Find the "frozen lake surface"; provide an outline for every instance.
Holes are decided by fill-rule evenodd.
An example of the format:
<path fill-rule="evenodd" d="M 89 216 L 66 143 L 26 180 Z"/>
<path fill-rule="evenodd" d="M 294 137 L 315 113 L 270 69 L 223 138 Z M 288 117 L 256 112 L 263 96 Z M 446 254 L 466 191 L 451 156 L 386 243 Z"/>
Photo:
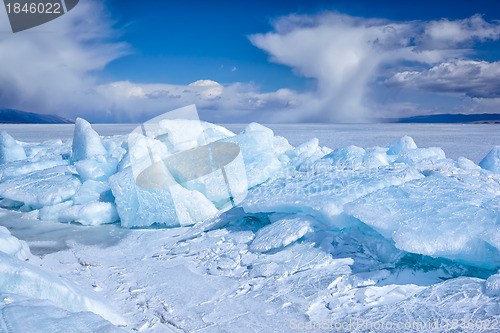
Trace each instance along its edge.
<path fill-rule="evenodd" d="M 449 158 L 456 159 L 461 156 L 466 157 L 477 163 L 496 145 L 500 145 L 500 124 L 494 124 L 266 124 L 266 126 L 274 130 L 275 134 L 287 138 L 291 145 L 296 146 L 312 138 L 318 138 L 320 145 L 334 149 L 350 145 L 354 145 L 362 147 L 384 146 L 406 135 L 411 136 L 419 147 L 441 147 Z M 72 139 L 74 126 L 66 124 L 58 125 L 37 125 L 0 124 L 0 129 L 4 129 L 17 140 L 29 142 L 38 142 L 58 138 L 65 140 Z M 93 128 L 102 136 L 122 135 L 130 133 L 137 125 L 133 124 L 94 124 Z M 247 124 L 223 124 L 223 126 L 238 134 Z"/>
<path fill-rule="evenodd" d="M 154 138 L 127 137 L 137 124 L 89 124 L 82 120 L 75 125 L 0 125 L 0 150 L 0 332 L 63 332 L 70 326 L 74 332 L 285 332 L 296 331 L 361 332 L 374 332 L 373 325 L 386 332 L 446 332 L 493 331 L 500 319 L 500 178 L 500 148 L 500 125 L 394 124 L 336 125 L 268 125 L 274 132 L 261 125 L 226 124 L 236 135 L 217 125 L 203 123 L 202 130 L 183 140 L 178 139 L 197 125 L 187 121 L 162 122 Z M 203 142 L 236 143 L 240 149 L 241 170 L 228 162 L 231 183 L 212 172 L 159 190 L 142 187 L 133 174 L 133 161 L 146 166 L 154 150 L 178 156 Z M 235 198 L 233 188 L 245 191 L 235 207 L 223 212 L 230 186 L 232 203 Z M 490 151 L 486 163 L 476 164 Z"/>

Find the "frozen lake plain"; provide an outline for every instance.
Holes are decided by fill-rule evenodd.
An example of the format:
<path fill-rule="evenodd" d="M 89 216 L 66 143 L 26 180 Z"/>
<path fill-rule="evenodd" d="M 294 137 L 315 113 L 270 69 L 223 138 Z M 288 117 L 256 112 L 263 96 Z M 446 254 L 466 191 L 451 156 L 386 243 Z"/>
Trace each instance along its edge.
<path fill-rule="evenodd" d="M 272 332 L 314 331 L 323 332 L 467 332 L 471 331 L 498 332 L 500 316 L 500 203 L 500 176 L 464 162 L 458 164 L 443 158 L 440 150 L 412 149 L 410 140 L 397 141 L 405 135 L 413 137 L 418 148 L 441 147 L 448 158 L 455 160 L 463 156 L 478 164 L 494 146 L 500 145 L 500 124 L 356 124 L 336 125 L 316 124 L 294 125 L 271 125 L 275 135 L 285 137 L 293 147 L 315 138 L 319 138 L 319 145 L 334 149 L 355 145 L 364 148 L 393 144 L 388 151 L 351 148 L 331 152 L 312 143 L 293 150 L 277 139 L 274 154 L 295 171 L 287 180 L 273 179 L 252 189 L 241 206 L 208 220 L 189 226 L 166 228 L 157 225 L 144 228 L 125 228 L 116 223 L 87 226 L 64 219 L 79 205 L 47 212 L 47 207 L 34 206 L 28 210 L 14 206 L 0 209 L 0 224 L 17 238 L 26 242 L 32 252 L 27 263 L 52 275 L 41 278 L 25 268 L 39 289 L 56 288 L 62 296 L 48 299 L 53 303 L 40 303 L 31 291 L 19 298 L 0 288 L 0 332 L 47 332 L 69 327 L 75 332 Z M 26 125 L 2 124 L 0 128 L 24 143 L 28 156 L 40 154 L 49 158 L 70 152 L 74 125 Z M 97 302 L 88 309 L 102 317 L 73 308 L 68 303 L 73 289 L 61 289 L 67 280 L 82 289 L 83 304 L 97 295 L 109 309 Z M 138 125 L 130 124 L 96 124 L 91 127 L 109 142 L 122 140 L 115 135 L 127 135 Z M 6 198 L 19 196 L 16 186 L 22 189 L 33 180 L 21 176 L 22 180 L 2 179 L 0 190 Z M 278 159 L 273 155 L 270 161 L 251 160 L 249 175 L 268 172 Z M 19 283 L 6 277 L 14 266 L 0 265 L 0 280 L 6 285 Z M 247 126 L 242 124 L 225 124 L 226 128 L 238 133 Z M 56 167 L 61 177 L 84 177 Z M 35 143 L 61 138 L 63 143 L 52 142 L 38 147 Z M 254 146 L 256 157 L 270 153 Z M 355 170 L 348 169 L 359 157 L 361 162 Z M 259 126 L 250 130 L 267 136 Z M 122 193 L 111 184 L 115 197 Z M 306 169 L 311 164 L 318 167 L 311 172 Z M 244 143 L 247 138 L 243 135 L 237 139 Z M 39 212 L 45 209 L 46 221 Z M 287 148 L 289 160 L 283 159 Z"/>

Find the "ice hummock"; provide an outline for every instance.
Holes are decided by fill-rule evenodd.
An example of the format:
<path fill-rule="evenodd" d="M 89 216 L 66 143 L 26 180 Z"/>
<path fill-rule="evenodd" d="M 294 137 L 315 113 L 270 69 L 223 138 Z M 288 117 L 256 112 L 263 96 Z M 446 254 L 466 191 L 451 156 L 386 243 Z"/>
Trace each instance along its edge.
<path fill-rule="evenodd" d="M 31 257 L 31 253 L 29 248 L 26 242 L 22 240 L 17 239 L 16 237 L 12 236 L 8 229 L 3 226 L 0 226 L 0 251 L 13 256 L 21 260 L 27 260 Z"/>
<path fill-rule="evenodd" d="M 132 167 L 125 167 L 119 172 L 109 178 L 110 184 L 121 219 L 122 225 L 129 227 L 140 226 L 149 226 L 155 224 L 169 226 L 190 225 L 217 216 L 220 212 L 218 208 L 221 199 L 219 195 L 225 187 L 221 172 L 217 172 L 186 182 L 181 186 L 171 186 L 167 189 L 147 189 L 137 185 Z M 282 166 L 273 149 L 273 133 L 270 129 L 255 123 L 247 126 L 243 132 L 238 135 L 220 129 L 219 126 L 202 123 L 203 132 L 207 143 L 215 141 L 237 144 L 240 149 L 246 171 L 246 175 L 239 180 L 237 169 L 232 175 L 226 172 L 226 176 L 229 181 L 234 178 L 237 191 L 245 192 L 247 188 L 256 186 L 279 176 Z M 134 144 L 134 152 L 129 152 L 136 166 L 149 159 L 148 149 L 160 156 L 166 156 L 178 152 L 180 143 L 189 148 L 194 147 L 200 140 L 190 142 L 182 141 L 182 135 L 164 135 L 159 139 L 146 138 L 135 133 L 129 137 L 129 144 Z M 162 121 L 158 126 L 172 126 L 172 121 Z M 177 123 L 189 127 L 193 123 L 182 121 Z M 243 188 L 238 187 L 238 182 L 242 182 Z M 216 185 L 222 188 L 214 192 Z M 226 167 L 231 169 L 231 164 Z"/>
<path fill-rule="evenodd" d="M 94 159 L 106 156 L 107 152 L 105 148 L 102 143 L 101 139 L 97 132 L 94 131 L 89 123 L 85 120 L 81 118 L 77 118 L 75 122 L 74 136 L 73 140 L 72 151 L 72 160 L 77 161 L 90 159 Z"/>
<path fill-rule="evenodd" d="M 500 174 L 500 146 L 496 146 L 491 150 L 479 164 L 479 166 L 486 170 L 488 170 L 495 173 Z"/>
<path fill-rule="evenodd" d="M 120 219 L 121 226 L 129 228 L 136 227 L 145 227 L 157 224 L 161 224 L 167 227 L 172 227 L 178 225 L 176 219 L 174 205 L 170 193 L 162 190 L 146 190 L 139 187 L 136 183 L 133 176 L 131 168 L 128 167 L 123 170 L 110 177 L 109 182 L 111 188 L 115 199 L 115 202 Z"/>
<path fill-rule="evenodd" d="M 24 148 L 11 136 L 5 131 L 0 131 L 0 164 L 21 160 L 23 160 L 27 158 Z"/>
<path fill-rule="evenodd" d="M 74 196 L 81 185 L 81 182 L 73 168 L 69 166 L 59 166 L 26 174 L 8 179 L 0 183 L 0 196 L 5 198 L 22 202 L 27 208 L 36 209 L 60 203 L 69 200 Z"/>
<path fill-rule="evenodd" d="M 412 137 L 406 136 L 405 136 L 400 139 L 392 143 L 387 146 L 388 150 L 387 149 L 387 154 L 392 155 L 396 155 L 412 150 L 417 149 L 417 146 Z"/>
<path fill-rule="evenodd" d="M 235 143 L 240 147 L 242 153 L 247 174 L 248 187 L 251 188 L 272 179 L 276 178 L 281 172 L 282 166 L 274 151 L 274 134 L 272 130 L 266 127 L 256 123 L 250 123 L 240 134 L 224 139 L 223 141 Z"/>

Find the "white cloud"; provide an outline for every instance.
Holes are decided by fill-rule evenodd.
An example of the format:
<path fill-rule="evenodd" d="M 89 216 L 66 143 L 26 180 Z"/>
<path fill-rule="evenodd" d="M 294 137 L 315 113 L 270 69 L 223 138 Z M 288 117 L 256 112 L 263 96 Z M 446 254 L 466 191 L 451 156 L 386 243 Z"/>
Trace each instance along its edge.
<path fill-rule="evenodd" d="M 114 115 L 115 119 L 121 121 L 136 121 L 145 120 L 163 112 L 190 104 L 196 104 L 203 120 L 222 122 L 235 122 L 247 119 L 264 122 L 276 122 L 287 117 L 291 121 L 298 121 L 300 118 L 294 118 L 294 114 L 301 114 L 293 111 L 301 108 L 310 97 L 306 94 L 298 94 L 288 89 L 281 89 L 275 92 L 265 93 L 260 93 L 257 88 L 250 84 L 236 83 L 224 86 L 211 80 L 200 80 L 188 85 L 156 84 L 139 84 L 125 81 L 102 85 L 95 87 L 89 94 L 95 97 L 90 99 L 100 101 L 100 108 L 104 108 L 108 114 Z"/>
<path fill-rule="evenodd" d="M 223 90 L 223 86 L 215 81 L 209 80 L 199 80 L 188 85 L 188 87 L 192 87 L 196 89 L 198 94 L 205 100 L 212 100 L 220 98 L 222 94 Z"/>
<path fill-rule="evenodd" d="M 491 63 L 484 61 L 460 60 L 456 61 L 443 63 L 423 71 L 406 71 L 397 73 L 386 81 L 390 85 L 395 85 L 409 87 L 426 91 L 464 94 L 469 97 L 486 98 L 495 98 L 500 97 L 500 62 L 495 62 Z"/>
<path fill-rule="evenodd" d="M 428 23 L 425 28 L 425 32 L 421 42 L 426 48 L 436 48 L 440 49 L 452 47 L 472 41 L 478 41 L 483 42 L 489 40 L 497 40 L 500 36 L 500 27 L 498 23 L 499 22 L 491 23 L 486 22 L 481 16 L 476 14 L 472 17 L 460 20 L 451 21 L 447 19 L 442 19 L 438 21 L 433 21 Z"/>
<path fill-rule="evenodd" d="M 96 2 L 89 2 L 83 1 L 69 13 L 53 21 L 35 28 L 14 34 L 5 32 L 0 34 L 0 95 L 1 107 L 10 107 L 45 113 L 62 113 L 66 115 L 71 115 L 70 109 L 84 109 L 77 96 L 95 85 L 96 79 L 93 74 L 103 69 L 106 64 L 124 54 L 127 50 L 127 45 L 114 40 L 116 33 L 113 29 L 102 5 Z M 5 11 L 0 11 L 0 21 L 4 32 L 10 30 Z"/>

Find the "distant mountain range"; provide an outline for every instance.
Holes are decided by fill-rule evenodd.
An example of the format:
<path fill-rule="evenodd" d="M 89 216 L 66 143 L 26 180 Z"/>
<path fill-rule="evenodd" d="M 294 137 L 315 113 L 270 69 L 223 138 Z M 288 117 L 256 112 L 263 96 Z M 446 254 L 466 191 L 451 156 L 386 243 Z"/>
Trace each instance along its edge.
<path fill-rule="evenodd" d="M 490 114 L 484 113 L 486 114 L 439 114 L 420 116 L 416 116 L 404 118 L 396 119 L 387 119 L 386 122 L 393 123 L 496 123 L 500 124 L 500 114 Z"/>
<path fill-rule="evenodd" d="M 30 124 L 70 124 L 74 123 L 74 120 L 69 119 L 55 115 L 40 114 L 12 109 L 0 109 L 0 123 L 7 123 Z"/>
<path fill-rule="evenodd" d="M 484 114 L 440 114 L 417 116 L 402 118 L 380 119 L 381 122 L 386 123 L 493 123 L 500 124 L 500 114 L 490 114 L 486 113 Z M 71 124 L 75 122 L 74 120 L 55 115 L 40 114 L 12 109 L 0 109 L 0 123 L 39 124 Z"/>

